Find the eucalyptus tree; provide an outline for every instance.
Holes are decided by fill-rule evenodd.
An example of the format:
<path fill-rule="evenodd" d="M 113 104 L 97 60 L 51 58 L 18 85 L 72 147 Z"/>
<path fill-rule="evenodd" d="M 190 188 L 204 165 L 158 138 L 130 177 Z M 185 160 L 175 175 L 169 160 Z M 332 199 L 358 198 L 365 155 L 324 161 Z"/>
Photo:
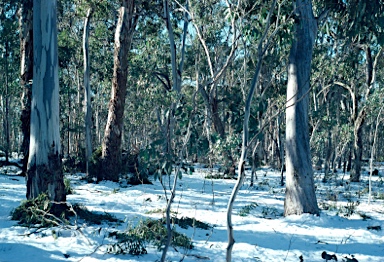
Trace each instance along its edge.
<path fill-rule="evenodd" d="M 222 81 L 230 64 L 233 60 L 235 52 L 238 46 L 238 37 L 235 19 L 227 19 L 231 11 L 229 7 L 232 4 L 218 1 L 188 1 L 189 10 L 187 11 L 194 29 L 195 41 L 199 41 L 198 69 L 196 74 L 200 79 L 196 79 L 199 84 L 199 90 L 204 102 L 206 113 L 205 121 L 206 133 L 210 149 L 212 152 L 215 140 L 225 141 L 226 137 L 226 131 L 225 124 L 223 120 L 221 100 L 219 96 L 221 92 Z M 225 162 L 233 162 L 232 157 L 228 151 L 223 152 Z M 215 137 L 219 138 L 217 139 L 211 139 Z"/>
<path fill-rule="evenodd" d="M 311 0 L 296 0 L 294 6 L 295 23 L 294 30 L 294 36 L 289 57 L 288 72 L 287 95 L 286 124 L 286 193 L 284 205 L 284 216 L 307 213 L 319 215 L 319 210 L 316 199 L 311 156 L 309 141 L 308 118 L 311 66 L 313 47 L 317 36 L 318 26 L 318 20 L 313 13 Z"/>
<path fill-rule="evenodd" d="M 22 90 L 22 110 L 20 118 L 21 120 L 21 130 L 23 137 L 21 148 L 24 157 L 23 160 L 23 165 L 22 172 L 25 174 L 27 170 L 27 166 L 29 153 L 30 127 L 31 103 L 32 84 L 33 76 L 33 23 L 32 14 L 33 0 L 25 0 L 20 3 L 19 17 L 20 51 L 20 83 Z"/>
<path fill-rule="evenodd" d="M 32 96 L 31 107 L 31 120 L 29 158 L 27 173 L 27 199 L 35 198 L 42 193 L 47 193 L 50 200 L 57 202 L 65 201 L 66 199 L 61 161 L 61 148 L 59 126 L 59 88 L 58 65 L 57 28 L 56 20 L 57 16 L 57 2 L 54 0 L 33 0 L 33 29 L 34 35 L 33 48 L 34 52 Z"/>
<path fill-rule="evenodd" d="M 249 122 L 251 111 L 251 105 L 255 90 L 259 80 L 264 57 L 280 27 L 280 9 L 281 5 L 279 5 L 275 24 L 271 27 L 271 22 L 277 1 L 273 0 L 270 6 L 265 23 L 265 28 L 259 40 L 257 48 L 257 62 L 254 74 L 252 79 L 250 88 L 246 97 L 244 112 L 242 143 L 241 154 L 238 166 L 238 177 L 237 182 L 233 189 L 232 193 L 228 202 L 227 213 L 227 220 L 228 242 L 226 256 L 226 261 L 232 261 L 232 249 L 235 242 L 234 237 L 232 221 L 232 211 L 234 202 L 245 177 L 245 164 L 247 157 L 247 153 L 249 145 Z M 269 29 L 273 26 L 274 30 Z M 231 19 L 235 19 L 233 16 Z"/>
<path fill-rule="evenodd" d="M 60 0 L 58 3 L 58 44 L 59 66 L 60 92 L 60 97 L 61 115 L 60 119 L 61 129 L 62 148 L 65 158 L 80 155 L 81 149 L 84 148 L 82 141 L 84 141 L 83 136 L 83 122 L 82 111 L 77 109 L 82 108 L 82 71 L 82 52 L 81 48 L 82 40 L 81 35 L 83 24 L 81 14 L 78 10 L 78 4 L 72 0 Z"/>
<path fill-rule="evenodd" d="M 186 4 L 181 44 L 180 58 L 180 62 L 177 64 L 177 54 L 174 31 L 171 19 L 171 14 L 168 0 L 163 0 L 163 8 L 164 16 L 163 16 L 168 33 L 170 54 L 171 58 L 172 80 L 172 91 L 176 92 L 176 101 L 172 101 L 170 111 L 176 112 L 176 103 L 182 99 L 182 78 L 184 63 L 186 39 L 188 27 L 188 4 Z M 168 200 L 166 212 L 167 239 L 162 254 L 161 261 L 165 261 L 168 249 L 171 243 L 172 239 L 171 216 L 171 207 L 176 195 L 177 186 L 177 182 L 179 174 L 176 173 L 171 191 L 171 195 Z M 167 133 L 166 136 L 167 152 L 163 152 L 167 155 L 169 155 L 169 150 L 171 147 L 171 142 L 174 138 L 175 115 L 173 113 L 168 115 L 168 119 L 167 123 L 169 123 L 166 128 Z M 191 131 L 191 120 L 189 124 L 186 137 L 184 138 L 183 147 L 178 155 L 182 159 L 177 159 L 177 162 L 184 161 L 183 156 L 185 148 L 188 144 Z M 179 163 L 176 172 L 180 172 L 180 165 Z"/>
<path fill-rule="evenodd" d="M 89 35 L 90 21 L 93 11 L 93 7 L 88 8 L 86 16 L 84 20 L 83 44 L 84 74 L 84 96 L 85 126 L 85 151 L 86 171 L 87 177 L 89 174 L 89 169 L 90 159 L 92 155 L 92 136 L 91 132 L 92 122 L 92 113 L 91 98 L 90 75 L 89 49 Z"/>
<path fill-rule="evenodd" d="M 109 109 L 107 123 L 105 129 L 104 137 L 102 145 L 102 168 L 99 179 L 106 179 L 114 181 L 118 181 L 121 170 L 121 142 L 123 127 L 125 99 L 126 97 L 128 70 L 128 59 L 133 37 L 139 17 L 137 10 L 136 2 L 132 0 L 122 0 L 115 32 L 114 55 L 114 66 L 111 93 L 111 98 L 109 104 Z"/>
<path fill-rule="evenodd" d="M 351 54 L 351 61 L 346 62 L 346 68 L 353 72 L 351 78 L 335 79 L 334 84 L 343 88 L 349 92 L 352 103 L 352 112 L 351 117 L 353 125 L 354 141 L 353 147 L 354 159 L 350 179 L 353 182 L 359 182 L 361 173 L 361 163 L 363 152 L 363 128 L 367 114 L 367 102 L 371 96 L 378 88 L 376 84 L 377 63 L 382 59 L 384 40 L 384 35 L 383 31 L 384 27 L 384 14 L 383 16 L 384 7 L 381 0 L 370 1 L 364 0 L 353 0 L 349 1 L 337 1 L 339 17 L 334 37 L 343 38 L 349 47 Z M 352 68 L 348 66 L 356 65 Z"/>
<path fill-rule="evenodd" d="M 108 113 L 108 103 L 110 94 L 111 80 L 113 73 L 113 46 L 114 38 L 113 34 L 115 30 L 116 25 L 115 21 L 117 16 L 117 10 L 119 7 L 118 1 L 98 1 L 88 4 L 84 4 L 79 5 L 82 21 L 87 13 L 87 7 L 93 7 L 92 20 L 92 25 L 90 29 L 89 42 L 89 52 L 92 57 L 89 61 L 90 63 L 90 87 L 91 85 L 93 95 L 92 100 L 93 121 L 94 128 L 92 133 L 93 137 L 94 147 L 97 148 L 101 145 L 104 134 L 105 126 L 105 119 L 107 119 Z"/>
<path fill-rule="evenodd" d="M 18 59 L 18 51 L 16 48 L 17 34 L 13 33 L 17 30 L 17 6 L 15 1 L 6 2 L 1 3 L 0 14 L 1 25 L 0 28 L 0 48 L 2 55 L 0 58 L 0 66 L 2 71 L 1 80 L 0 93 L 2 117 L 2 149 L 5 153 L 5 161 L 8 163 L 10 155 L 12 149 L 11 145 L 12 143 L 10 139 L 12 124 L 12 120 L 10 116 L 13 110 L 11 108 L 12 94 L 14 89 L 15 77 L 15 63 Z M 12 107 L 16 109 L 18 107 Z"/>

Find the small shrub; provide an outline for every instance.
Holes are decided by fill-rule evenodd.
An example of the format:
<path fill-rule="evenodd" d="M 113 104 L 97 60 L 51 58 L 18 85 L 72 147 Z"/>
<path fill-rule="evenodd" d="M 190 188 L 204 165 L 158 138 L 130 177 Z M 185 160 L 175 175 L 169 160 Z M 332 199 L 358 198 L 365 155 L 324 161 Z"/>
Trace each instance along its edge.
<path fill-rule="evenodd" d="M 105 221 L 114 223 L 123 222 L 107 212 L 103 214 L 89 211 L 84 205 L 78 204 L 74 204 L 71 209 L 67 206 L 59 217 L 53 215 L 51 210 L 53 205 L 46 194 L 40 194 L 37 198 L 23 201 L 20 206 L 15 209 L 11 212 L 11 220 L 17 220 L 20 225 L 28 227 L 32 227 L 47 228 L 56 226 L 69 225 L 70 223 L 68 220 L 69 217 L 75 215 L 80 218 L 89 223 L 98 225 Z"/>
<path fill-rule="evenodd" d="M 72 189 L 70 180 L 68 178 L 64 178 L 64 183 L 66 195 L 73 194 L 73 189 Z"/>
<path fill-rule="evenodd" d="M 193 227 L 202 229 L 207 230 L 208 230 L 212 227 L 210 225 L 204 222 L 199 221 L 194 218 L 186 217 L 181 217 L 180 219 L 176 217 L 173 217 L 172 219 L 173 223 L 179 225 L 181 228 L 186 229 L 189 227 Z M 163 222 L 165 225 L 165 219 L 162 220 L 164 220 Z"/>
<path fill-rule="evenodd" d="M 47 194 L 40 194 L 37 198 L 23 201 L 20 206 L 14 209 L 11 213 L 11 219 L 18 221 L 18 224 L 23 226 L 30 227 L 39 227 L 43 228 L 43 227 L 47 228 L 59 225 L 64 221 L 67 222 L 65 219 L 63 214 L 62 218 L 58 218 L 51 213 L 52 203 L 48 198 Z"/>
<path fill-rule="evenodd" d="M 145 212 L 145 214 L 164 214 L 165 212 L 165 208 L 158 208 L 156 209 L 150 210 Z"/>
<path fill-rule="evenodd" d="M 166 240 L 167 230 L 163 224 L 162 220 L 147 219 L 141 221 L 134 227 L 129 228 L 126 232 L 121 233 L 117 232 L 112 232 L 108 237 L 115 237 L 118 241 L 119 246 L 121 247 L 123 242 L 130 241 L 140 242 L 144 246 L 144 242 L 150 243 L 157 247 L 160 251 L 165 244 Z M 171 245 L 175 247 L 182 247 L 186 249 L 192 249 L 193 245 L 191 239 L 173 229 Z"/>
<path fill-rule="evenodd" d="M 88 182 L 93 182 L 94 177 L 95 178 L 99 181 L 102 179 L 100 175 L 101 165 L 102 165 L 101 161 L 102 151 L 102 147 L 100 146 L 94 151 L 90 160 L 89 167 L 89 176 L 85 177 L 88 179 Z"/>
<path fill-rule="evenodd" d="M 374 197 L 375 199 L 384 200 L 384 193 L 380 192 L 375 194 L 374 193 Z"/>
<path fill-rule="evenodd" d="M 263 207 L 262 210 L 262 214 L 263 218 L 272 217 L 284 216 L 283 215 L 283 214 L 279 212 L 276 208 L 272 207 Z"/>
<path fill-rule="evenodd" d="M 241 208 L 238 214 L 240 216 L 244 217 L 249 215 L 251 211 L 257 207 L 258 205 L 257 203 L 253 202 Z"/>
<path fill-rule="evenodd" d="M 235 179 L 235 177 L 227 175 L 228 174 L 209 174 L 205 176 L 205 179 Z"/>
<path fill-rule="evenodd" d="M 136 235 L 132 235 L 121 233 L 114 232 L 109 235 L 109 237 L 113 237 L 114 235 L 118 241 L 117 243 L 113 244 L 107 246 L 107 248 L 106 252 L 110 254 L 128 254 L 137 256 L 138 255 L 147 254 L 147 252 L 144 241 L 142 238 Z"/>
<path fill-rule="evenodd" d="M 333 203 L 325 202 L 320 202 L 319 204 L 321 209 L 324 210 L 333 211 L 338 210 L 337 204 L 333 201 L 331 202 Z"/>

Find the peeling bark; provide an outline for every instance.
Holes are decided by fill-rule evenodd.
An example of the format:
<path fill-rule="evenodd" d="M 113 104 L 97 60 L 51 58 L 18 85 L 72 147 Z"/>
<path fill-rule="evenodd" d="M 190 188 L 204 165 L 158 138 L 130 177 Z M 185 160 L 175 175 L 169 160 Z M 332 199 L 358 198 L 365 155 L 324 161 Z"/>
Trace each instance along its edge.
<path fill-rule="evenodd" d="M 57 2 L 54 0 L 34 0 L 33 5 L 34 58 L 33 69 L 33 82 L 31 108 L 31 116 L 30 137 L 29 158 L 27 170 L 27 199 L 35 198 L 42 193 L 47 193 L 50 200 L 57 202 L 61 202 L 66 200 L 63 176 L 60 153 L 61 151 L 59 125 L 59 88 L 58 65 L 57 38 L 57 29 L 56 18 Z"/>

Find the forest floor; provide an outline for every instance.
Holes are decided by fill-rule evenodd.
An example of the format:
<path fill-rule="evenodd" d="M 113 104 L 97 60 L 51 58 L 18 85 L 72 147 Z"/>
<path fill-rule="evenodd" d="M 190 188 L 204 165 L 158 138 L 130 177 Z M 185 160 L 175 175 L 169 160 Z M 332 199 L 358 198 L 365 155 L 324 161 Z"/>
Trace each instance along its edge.
<path fill-rule="evenodd" d="M 384 170 L 379 168 L 380 174 L 373 177 L 373 199 L 368 205 L 368 176 L 365 170 L 360 183 L 347 183 L 349 176 L 341 173 L 333 174 L 326 184 L 322 182 L 323 174 L 315 173 L 316 192 L 321 213 L 320 217 L 309 215 L 283 217 L 285 187 L 280 186 L 280 173 L 268 168 L 261 168 L 257 173 L 258 179 L 253 187 L 249 187 L 249 174 L 236 200 L 233 215 L 235 238 L 236 242 L 233 249 L 233 261 L 325 261 L 321 256 L 322 252 L 336 255 L 338 261 L 347 261 L 344 257 L 353 258 L 360 262 L 364 261 L 375 262 L 384 261 L 384 191 L 382 174 Z M 78 222 L 77 228 L 64 226 L 40 230 L 22 227 L 10 219 L 10 214 L 25 198 L 26 188 L 24 178 L 13 175 L 12 170 L 1 168 L 0 173 L 0 262 L 23 261 L 33 262 L 78 261 L 86 262 L 159 261 L 161 254 L 153 244 L 146 243 L 147 254 L 137 256 L 108 254 L 106 250 L 117 241 L 108 233 L 133 227 L 139 222 L 149 218 L 158 219 L 163 217 L 162 211 L 167 206 L 163 187 L 159 181 L 153 181 L 153 185 L 130 186 L 125 183 L 102 182 L 98 184 L 86 183 L 82 178 L 83 174 L 67 175 L 74 193 L 67 196 L 68 203 L 83 203 L 90 211 L 107 212 L 122 221 L 115 223 L 105 223 L 101 225 L 94 225 Z M 207 175 L 215 174 L 216 170 L 196 166 L 195 172 L 191 175 L 184 174 L 177 184 L 177 194 L 172 209 L 172 214 L 178 218 L 188 217 L 211 225 L 204 230 L 193 226 L 186 229 L 176 226 L 177 231 L 191 238 L 193 242 L 193 249 L 170 247 L 167 257 L 168 261 L 225 261 L 227 241 L 226 220 L 226 206 L 236 180 L 208 179 Z M 172 179 L 163 178 L 166 189 L 172 184 Z"/>

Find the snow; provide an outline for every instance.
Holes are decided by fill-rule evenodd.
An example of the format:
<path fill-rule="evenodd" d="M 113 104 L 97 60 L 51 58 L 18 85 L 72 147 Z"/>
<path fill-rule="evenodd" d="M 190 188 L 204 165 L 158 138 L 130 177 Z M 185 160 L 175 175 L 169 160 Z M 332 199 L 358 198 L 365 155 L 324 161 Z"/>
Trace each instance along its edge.
<path fill-rule="evenodd" d="M 232 218 L 233 222 L 236 242 L 233 249 L 233 261 L 300 261 L 300 255 L 307 261 L 326 261 L 320 257 L 323 251 L 337 256 L 339 262 L 345 257 L 355 257 L 359 262 L 364 261 L 376 262 L 384 261 L 384 231 L 367 230 L 370 225 L 384 227 L 384 199 L 374 198 L 368 206 L 368 176 L 365 172 L 360 183 L 347 184 L 341 181 L 344 174 L 340 173 L 326 183 L 321 182 L 322 174 L 315 174 L 317 199 L 322 210 L 319 217 L 307 214 L 298 216 L 283 217 L 284 201 L 284 187 L 280 186 L 280 177 L 278 172 L 268 168 L 262 168 L 257 173 L 258 179 L 253 187 L 249 187 L 249 179 L 244 183 L 236 200 Z M 123 230 L 145 218 L 161 218 L 163 214 L 153 211 L 166 209 L 166 201 L 164 190 L 159 181 L 154 181 L 152 185 L 129 186 L 125 183 L 102 182 L 98 184 L 89 184 L 80 179 L 84 174 L 67 175 L 75 192 L 67 197 L 69 203 L 83 203 L 89 210 L 110 213 L 125 222 L 118 224 L 88 225 L 84 224 L 79 225 L 81 231 L 61 228 L 48 229 L 31 234 L 33 230 L 17 225 L 16 221 L 10 221 L 10 212 L 24 200 L 26 190 L 24 177 L 13 176 L 11 171 L 0 170 L 0 262 L 20 261 L 39 262 L 65 261 L 100 262 L 143 261 L 159 261 L 162 253 L 153 246 L 147 245 L 148 254 L 138 256 L 105 254 L 105 245 L 116 241 L 106 236 L 112 230 Z M 195 228 L 182 229 L 177 226 L 177 230 L 192 238 L 194 246 L 193 250 L 176 249 L 170 248 L 167 259 L 171 261 L 225 261 L 227 240 L 226 221 L 226 206 L 236 180 L 205 179 L 206 174 L 210 174 L 216 170 L 198 167 L 192 175 L 184 174 L 177 184 L 177 195 L 171 210 L 179 217 L 190 217 L 212 225 L 211 229 L 206 230 Z M 373 192 L 384 195 L 383 181 L 381 177 L 375 176 L 373 182 Z M 349 206 L 356 201 L 352 214 L 347 216 Z M 240 215 L 247 205 L 249 214 Z M 164 182 L 168 189 L 168 178 Z"/>

